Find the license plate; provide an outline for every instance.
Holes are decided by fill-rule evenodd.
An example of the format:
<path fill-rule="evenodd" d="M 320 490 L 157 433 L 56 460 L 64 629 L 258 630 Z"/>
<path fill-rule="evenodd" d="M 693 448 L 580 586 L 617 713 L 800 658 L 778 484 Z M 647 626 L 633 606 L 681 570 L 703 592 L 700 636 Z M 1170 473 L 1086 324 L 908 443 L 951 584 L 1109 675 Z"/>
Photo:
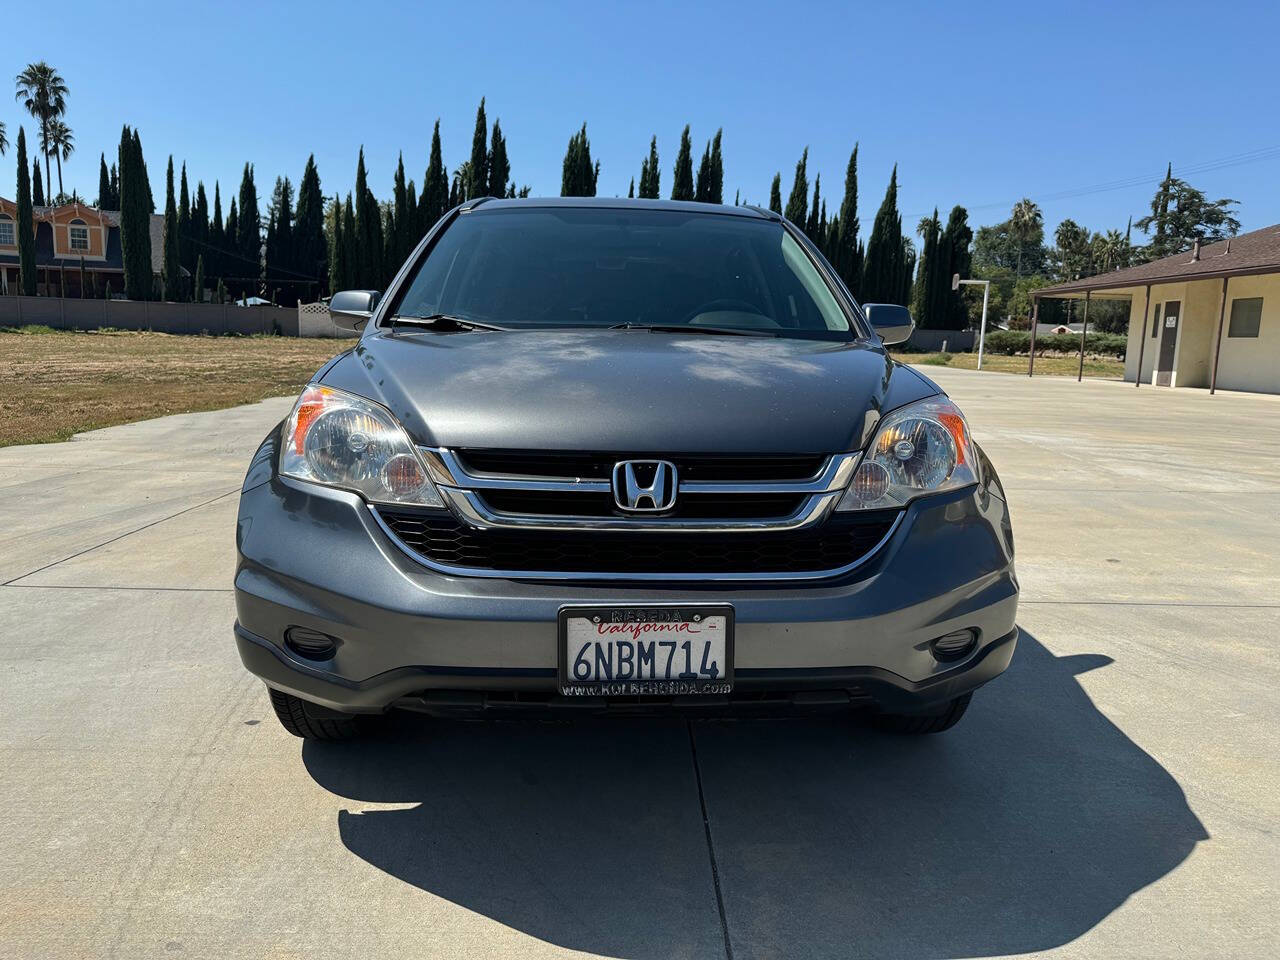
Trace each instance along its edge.
<path fill-rule="evenodd" d="M 734 610 L 729 604 L 562 607 L 559 612 L 558 649 L 560 694 L 567 696 L 667 696 L 691 694 L 726 694 L 732 691 Z"/>

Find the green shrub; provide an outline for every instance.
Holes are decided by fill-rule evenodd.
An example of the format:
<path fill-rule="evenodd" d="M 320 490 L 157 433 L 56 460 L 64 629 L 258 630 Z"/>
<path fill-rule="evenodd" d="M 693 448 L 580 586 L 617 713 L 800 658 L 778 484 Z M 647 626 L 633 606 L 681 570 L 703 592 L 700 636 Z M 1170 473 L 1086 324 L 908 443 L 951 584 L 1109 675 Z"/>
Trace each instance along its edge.
<path fill-rule="evenodd" d="M 1030 332 L 997 330 L 986 334 L 985 351 L 1007 355 L 1018 355 L 1030 353 Z M 1089 333 L 1086 340 L 1086 353 L 1124 358 L 1127 347 L 1127 337 L 1123 335 Z M 1037 352 L 1071 354 L 1078 353 L 1080 339 L 1078 334 L 1053 334 L 1036 337 Z"/>

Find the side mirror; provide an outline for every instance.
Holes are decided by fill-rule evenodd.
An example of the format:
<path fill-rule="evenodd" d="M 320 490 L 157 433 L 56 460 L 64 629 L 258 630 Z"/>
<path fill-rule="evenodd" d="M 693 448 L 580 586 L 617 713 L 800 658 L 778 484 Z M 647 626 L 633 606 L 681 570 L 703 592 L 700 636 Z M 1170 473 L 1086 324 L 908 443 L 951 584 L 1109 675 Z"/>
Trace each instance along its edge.
<path fill-rule="evenodd" d="M 883 344 L 890 345 L 903 343 L 910 339 L 915 327 L 914 321 L 906 307 L 894 304 L 864 304 L 863 309 L 873 329 L 879 336 Z"/>
<path fill-rule="evenodd" d="M 371 290 L 350 290 L 334 293 L 329 302 L 329 317 L 335 324 L 346 329 L 357 330 L 361 325 L 369 320 L 380 296 L 380 292 Z"/>

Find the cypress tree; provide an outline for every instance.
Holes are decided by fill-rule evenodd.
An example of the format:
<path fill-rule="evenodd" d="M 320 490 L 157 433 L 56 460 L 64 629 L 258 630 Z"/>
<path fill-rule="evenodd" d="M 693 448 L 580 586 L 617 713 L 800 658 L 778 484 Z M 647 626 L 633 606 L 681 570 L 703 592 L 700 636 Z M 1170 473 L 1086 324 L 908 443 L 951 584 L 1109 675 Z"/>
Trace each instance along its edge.
<path fill-rule="evenodd" d="M 465 200 L 487 195 L 489 182 L 488 174 L 487 127 L 485 112 L 485 100 L 483 96 L 477 110 L 468 178 L 464 186 L 466 191 Z"/>
<path fill-rule="evenodd" d="M 345 259 L 345 285 L 342 289 L 354 288 L 361 285 L 358 273 L 359 267 L 357 221 L 351 193 L 348 193 L 342 215 L 342 254 Z"/>
<path fill-rule="evenodd" d="M 136 178 L 141 185 L 140 195 L 143 199 L 142 209 L 148 215 L 155 213 L 155 204 L 140 138 L 140 132 L 135 128 L 132 133 L 134 160 L 136 167 Z"/>
<path fill-rule="evenodd" d="M 32 185 L 31 189 L 33 206 L 39 207 L 46 205 L 46 199 L 44 193 L 41 172 L 38 157 L 33 157 L 33 164 L 31 181 Z"/>
<path fill-rule="evenodd" d="M 770 193 L 769 208 L 773 213 L 782 214 L 782 205 L 780 191 L 780 183 L 781 185 L 780 173 L 775 173 L 771 186 Z"/>
<path fill-rule="evenodd" d="M 671 200 L 693 200 L 695 196 L 691 155 L 690 128 L 687 124 L 682 133 L 680 145 L 674 171 L 673 186 Z"/>
<path fill-rule="evenodd" d="M 141 151 L 140 137 L 126 125 L 123 129 L 119 151 L 120 217 L 120 234 L 124 272 L 124 293 L 128 300 L 145 300 L 152 296 L 154 287 L 151 254 L 150 225 L 150 188 L 146 180 L 146 170 Z"/>
<path fill-rule="evenodd" d="M 392 228 L 387 239 L 387 247 L 389 255 L 386 259 L 386 269 L 393 273 L 404 261 L 408 255 L 411 233 L 410 209 L 408 202 L 408 190 L 402 153 L 393 179 L 393 210 L 391 220 Z"/>
<path fill-rule="evenodd" d="M 243 172 L 239 193 L 239 218 L 235 235 L 237 251 L 245 262 L 242 273 L 251 279 L 260 276 L 262 242 L 259 206 L 252 164 L 246 162 Z"/>
<path fill-rule="evenodd" d="M 26 141 L 24 128 L 20 125 L 17 140 L 17 174 L 16 225 L 19 265 L 19 289 L 24 296 L 34 296 L 37 290 L 35 248 L 35 234 L 31 182 L 27 169 Z"/>
<path fill-rule="evenodd" d="M 896 163 L 885 196 L 873 222 L 872 232 L 867 244 L 863 279 L 860 294 L 866 302 L 897 302 L 901 294 L 901 272 L 904 265 L 900 215 L 896 207 L 897 192 Z"/>
<path fill-rule="evenodd" d="M 162 273 L 163 299 L 170 302 L 175 302 L 181 299 L 181 270 L 179 249 L 178 218 L 174 193 L 174 181 L 173 158 L 170 154 L 166 176 L 166 194 L 164 220 Z"/>
<path fill-rule="evenodd" d="M 110 209 L 117 210 L 120 208 L 119 175 L 117 162 L 113 162 L 110 172 L 111 202 Z"/>
<path fill-rule="evenodd" d="M 719 128 L 712 141 L 710 161 L 710 169 L 708 195 L 708 202 L 716 204 L 723 204 L 723 161 L 721 149 L 722 143 L 722 128 Z"/>
<path fill-rule="evenodd" d="M 328 278 L 328 249 L 324 232 L 324 200 L 313 154 L 308 159 L 299 187 L 294 228 L 294 269 L 309 278 L 313 278 L 320 282 Z"/>
<path fill-rule="evenodd" d="M 660 174 L 659 159 L 656 144 L 656 136 L 652 136 L 648 157 L 642 164 L 642 168 L 638 194 L 640 198 L 656 199 L 660 198 Z"/>
<path fill-rule="evenodd" d="M 246 271 L 240 257 L 236 251 L 236 239 L 238 235 L 238 221 L 237 200 L 233 197 L 230 202 L 224 237 L 226 242 L 225 253 L 222 259 L 223 273 L 229 273 L 234 276 L 243 276 Z"/>
<path fill-rule="evenodd" d="M 920 327 L 926 329 L 938 329 L 940 320 L 937 309 L 939 305 L 939 293 L 937 286 L 939 261 L 943 260 L 939 246 L 939 228 L 938 213 L 936 207 L 932 215 L 920 223 L 920 231 L 923 241 L 922 249 L 916 274 L 911 305 L 913 316 Z"/>
<path fill-rule="evenodd" d="M 967 210 L 958 204 L 951 210 L 940 245 L 949 259 L 945 273 L 943 323 L 944 329 L 961 330 L 967 329 L 969 325 L 968 307 L 961 291 L 952 291 L 950 286 L 951 276 L 958 273 L 963 279 L 971 276 L 971 258 L 970 247 L 973 237 L 973 233 L 967 222 Z"/>
<path fill-rule="evenodd" d="M 111 201 L 111 193 L 110 178 L 107 166 L 105 162 L 105 153 L 100 154 L 100 163 L 98 196 L 96 202 L 98 209 L 113 209 L 110 205 Z"/>
<path fill-rule="evenodd" d="M 806 234 L 814 244 L 820 247 L 823 239 L 820 221 L 820 173 L 815 179 L 812 207 L 807 220 L 803 224 Z"/>
<path fill-rule="evenodd" d="M 491 145 L 488 157 L 488 195 L 500 198 L 508 195 L 508 183 L 510 176 L 510 167 L 505 138 L 501 132 L 499 120 L 495 120 L 492 130 Z"/>
<path fill-rule="evenodd" d="M 806 225 L 806 215 L 808 204 L 807 151 L 807 145 L 803 151 L 801 159 L 797 162 L 793 184 L 786 206 L 784 216 L 794 224 L 803 229 Z"/>
<path fill-rule="evenodd" d="M 215 192 L 213 217 L 208 236 L 211 272 L 221 278 L 226 270 L 223 252 L 226 248 L 226 235 L 223 222 L 219 182 L 215 180 Z"/>
<path fill-rule="evenodd" d="M 196 303 L 204 303 L 204 259 L 203 254 L 197 254 L 193 293 L 193 298 Z"/>
<path fill-rule="evenodd" d="M 207 256 L 209 229 L 209 215 L 207 198 L 202 182 L 198 181 L 191 213 L 191 240 L 193 253 L 198 257 Z"/>
<path fill-rule="evenodd" d="M 434 126 L 429 161 L 424 177 L 423 189 L 419 202 L 419 230 L 424 234 L 431 229 L 449 208 L 449 181 L 447 172 L 443 163 L 439 129 L 439 120 L 437 119 Z"/>
<path fill-rule="evenodd" d="M 698 202 L 710 203 L 711 177 L 711 145 L 709 140 L 704 150 L 698 169 L 694 194 L 694 200 Z"/>
<path fill-rule="evenodd" d="M 406 255 L 414 249 L 422 236 L 418 226 L 418 200 L 414 181 L 410 179 L 407 186 L 408 228 L 407 235 L 409 239 Z"/>
<path fill-rule="evenodd" d="M 857 172 L 858 145 L 855 143 L 847 166 L 843 198 L 838 216 L 839 231 L 835 239 L 835 254 L 833 261 L 837 271 L 852 294 L 858 296 L 863 270 L 859 239 L 860 225 L 857 212 L 858 195 Z"/>
<path fill-rule="evenodd" d="M 293 194 L 291 181 L 287 177 L 277 178 L 273 191 L 269 220 L 266 263 L 266 272 L 268 277 L 279 280 L 295 280 Z"/>
<path fill-rule="evenodd" d="M 191 230 L 191 206 L 185 162 L 181 166 L 180 188 L 177 225 L 179 244 L 179 256 L 181 264 L 189 269 L 193 266 L 194 260 Z"/>
<path fill-rule="evenodd" d="M 228 292 L 223 279 L 219 278 L 215 293 L 215 301 L 219 304 L 226 303 L 228 298 Z"/>
<path fill-rule="evenodd" d="M 84 258 L 82 255 L 79 260 L 79 295 L 80 299 L 85 299 L 88 286 L 88 282 Z"/>
<path fill-rule="evenodd" d="M 381 214 L 376 199 L 367 185 L 367 175 L 361 146 L 359 154 L 355 187 L 355 233 L 349 240 L 357 258 L 353 262 L 352 278 L 355 285 L 361 288 L 380 289 L 383 271 L 382 259 L 383 243 Z"/>
<path fill-rule="evenodd" d="M 592 162 L 585 121 L 582 128 L 570 138 L 563 163 L 561 196 L 595 196 L 598 182 L 599 164 Z"/>
<path fill-rule="evenodd" d="M 633 177 L 630 181 L 629 189 L 628 194 L 628 199 L 635 199 L 635 178 Z"/>
<path fill-rule="evenodd" d="M 332 217 L 329 240 L 330 249 L 329 262 L 329 289 L 332 294 L 346 289 L 347 277 L 347 267 L 343 237 L 343 208 L 340 197 L 335 195 L 331 210 Z"/>

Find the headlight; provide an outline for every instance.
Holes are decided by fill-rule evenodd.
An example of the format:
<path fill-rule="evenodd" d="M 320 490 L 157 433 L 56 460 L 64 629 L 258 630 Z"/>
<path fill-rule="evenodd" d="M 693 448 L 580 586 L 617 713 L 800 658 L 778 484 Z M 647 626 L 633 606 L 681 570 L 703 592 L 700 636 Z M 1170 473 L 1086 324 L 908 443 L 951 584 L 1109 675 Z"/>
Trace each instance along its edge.
<path fill-rule="evenodd" d="M 443 507 L 443 501 L 429 478 L 424 465 L 405 430 L 385 408 L 371 401 L 325 386 L 311 385 L 302 393 L 287 422 L 279 473 L 292 478 L 355 491 L 370 501 Z"/>
<path fill-rule="evenodd" d="M 951 401 L 942 397 L 934 397 L 896 410 L 881 420 L 875 437 L 837 508 L 842 511 L 900 507 L 917 496 L 959 488 L 977 482 L 975 456 L 963 415 Z"/>

